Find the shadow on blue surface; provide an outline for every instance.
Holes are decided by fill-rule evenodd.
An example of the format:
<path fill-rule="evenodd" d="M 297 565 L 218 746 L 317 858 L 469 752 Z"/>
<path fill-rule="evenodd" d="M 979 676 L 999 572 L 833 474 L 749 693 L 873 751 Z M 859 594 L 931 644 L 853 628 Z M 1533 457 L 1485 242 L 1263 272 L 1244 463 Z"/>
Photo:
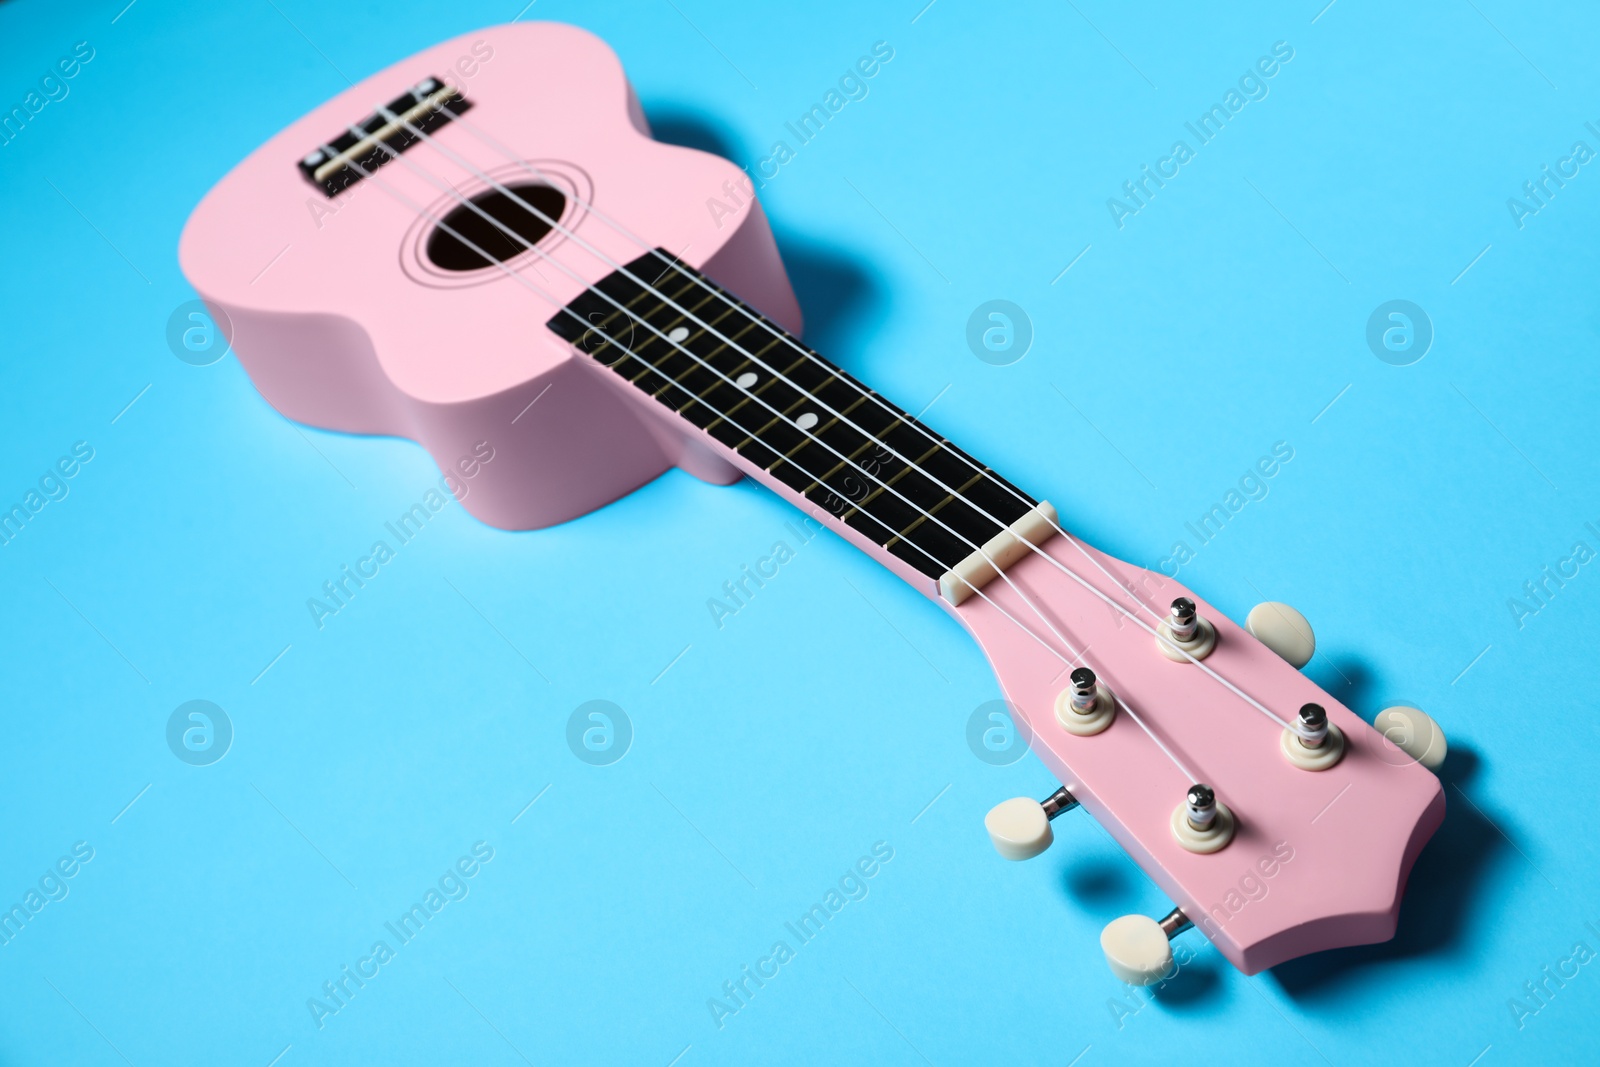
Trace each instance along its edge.
<path fill-rule="evenodd" d="M 670 103 L 641 102 L 654 139 L 663 143 L 693 148 L 735 161 L 739 154 L 727 125 L 700 111 Z"/>
<path fill-rule="evenodd" d="M 1389 942 L 1329 951 L 1287 962 L 1269 971 L 1283 991 L 1298 1002 L 1309 1004 L 1332 1000 L 1373 965 L 1413 957 L 1444 954 L 1472 938 L 1475 920 L 1488 913 L 1492 903 L 1481 895 L 1487 868 L 1505 851 L 1507 840 L 1484 814 L 1463 799 L 1461 789 L 1477 775 L 1481 762 L 1475 750 L 1454 744 L 1440 773 L 1447 795 L 1445 820 L 1416 862 L 1407 885 L 1396 936 Z"/>
<path fill-rule="evenodd" d="M 871 275 L 837 247 L 809 241 L 783 228 L 774 218 L 773 225 L 780 253 L 805 319 L 804 330 L 806 343 L 855 374 L 861 371 L 839 355 L 850 347 L 851 328 L 865 309 L 871 307 L 878 288 Z M 644 106 L 656 141 L 697 149 L 737 162 L 741 155 L 725 125 L 701 113 L 670 104 Z"/>
<path fill-rule="evenodd" d="M 1063 890 L 1069 900 L 1084 906 L 1104 905 L 1109 909 L 1125 904 L 1135 893 L 1130 872 L 1131 862 L 1124 857 L 1116 859 L 1092 855 L 1079 858 L 1075 857 L 1063 872 Z"/>
<path fill-rule="evenodd" d="M 1181 969 L 1174 978 L 1154 988 L 1154 1000 L 1165 1009 L 1176 1012 L 1207 1010 L 1214 1002 L 1214 996 L 1222 983 L 1222 970 L 1228 965 L 1215 955 L 1207 953 L 1199 956 Z"/>
<path fill-rule="evenodd" d="M 1379 703 L 1379 679 L 1373 670 L 1364 662 L 1354 657 L 1346 656 L 1326 657 L 1319 654 L 1305 670 L 1306 675 L 1357 714 L 1370 721 L 1383 705 Z"/>
<path fill-rule="evenodd" d="M 805 339 L 807 344 L 847 370 L 864 378 L 870 378 L 870 372 L 847 355 L 852 346 L 849 340 L 863 311 L 874 303 L 876 286 L 870 274 L 863 270 L 838 247 L 811 242 L 779 230 L 776 239 L 788 274 L 805 318 Z"/>

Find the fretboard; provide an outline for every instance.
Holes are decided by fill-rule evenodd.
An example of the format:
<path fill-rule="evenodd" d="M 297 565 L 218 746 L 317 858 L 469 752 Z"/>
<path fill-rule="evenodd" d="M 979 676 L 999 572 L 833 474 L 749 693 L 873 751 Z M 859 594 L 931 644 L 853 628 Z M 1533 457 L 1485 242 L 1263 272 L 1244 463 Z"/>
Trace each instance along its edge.
<path fill-rule="evenodd" d="M 663 251 L 645 254 L 604 279 L 547 322 L 549 327 L 654 399 L 851 528 L 934 580 L 1037 505 L 1032 499 L 708 279 Z"/>

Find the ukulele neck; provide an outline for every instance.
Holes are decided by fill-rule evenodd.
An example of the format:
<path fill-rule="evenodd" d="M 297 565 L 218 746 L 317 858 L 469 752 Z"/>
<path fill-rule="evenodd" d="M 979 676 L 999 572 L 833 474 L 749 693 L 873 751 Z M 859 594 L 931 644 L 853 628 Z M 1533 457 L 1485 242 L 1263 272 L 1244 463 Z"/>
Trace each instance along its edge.
<path fill-rule="evenodd" d="M 1056 515 L 1048 503 L 1039 503 L 692 268 L 661 250 L 648 252 L 607 276 L 547 322 L 552 330 L 704 434 L 720 450 L 734 454 L 776 490 L 837 530 L 867 541 L 937 584 L 945 599 L 957 605 L 1012 560 L 1028 551 L 1020 536 L 1037 545 L 1055 530 Z"/>

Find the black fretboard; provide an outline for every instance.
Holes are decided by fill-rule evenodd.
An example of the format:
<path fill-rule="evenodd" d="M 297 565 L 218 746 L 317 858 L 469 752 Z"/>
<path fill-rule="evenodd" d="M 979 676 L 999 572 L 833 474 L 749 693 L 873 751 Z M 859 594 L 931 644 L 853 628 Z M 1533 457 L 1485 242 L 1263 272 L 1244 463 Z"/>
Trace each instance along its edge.
<path fill-rule="evenodd" d="M 934 580 L 1034 506 L 1036 502 L 714 283 L 664 251 L 645 254 L 610 275 L 547 322 L 550 328 L 702 431 Z"/>

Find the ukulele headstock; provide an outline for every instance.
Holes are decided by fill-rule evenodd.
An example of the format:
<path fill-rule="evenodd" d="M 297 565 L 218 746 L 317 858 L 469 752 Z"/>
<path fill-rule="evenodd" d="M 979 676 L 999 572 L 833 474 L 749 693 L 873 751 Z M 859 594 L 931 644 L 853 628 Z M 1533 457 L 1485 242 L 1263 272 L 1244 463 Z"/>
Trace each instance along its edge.
<path fill-rule="evenodd" d="M 1163 921 L 1128 916 L 1109 925 L 1101 941 L 1115 974 L 1127 981 L 1157 981 L 1171 959 L 1166 940 L 1192 923 L 1246 975 L 1322 949 L 1387 940 L 1394 933 L 1402 891 L 1414 860 L 1444 816 L 1441 783 L 1414 755 L 1434 767 L 1444 744 L 1381 734 L 1296 669 L 1313 653 L 1309 626 L 1287 606 L 1262 605 L 1245 629 L 1174 580 L 1121 562 L 1063 534 L 1051 538 L 954 611 L 984 648 L 1014 710 L 1031 732 L 1032 746 L 1065 787 L 1042 805 L 1023 798 L 999 805 L 985 822 L 1002 856 L 1022 860 L 1049 844 L 1048 818 L 1081 803 L 1177 905 Z M 1197 617 L 1183 656 L 1168 637 L 1186 630 L 1182 599 L 1190 601 Z M 1413 732 L 1436 729 L 1421 711 L 1396 708 L 1386 716 L 1415 712 L 1402 724 Z M 1045 646 L 1073 649 L 1062 657 Z"/>

